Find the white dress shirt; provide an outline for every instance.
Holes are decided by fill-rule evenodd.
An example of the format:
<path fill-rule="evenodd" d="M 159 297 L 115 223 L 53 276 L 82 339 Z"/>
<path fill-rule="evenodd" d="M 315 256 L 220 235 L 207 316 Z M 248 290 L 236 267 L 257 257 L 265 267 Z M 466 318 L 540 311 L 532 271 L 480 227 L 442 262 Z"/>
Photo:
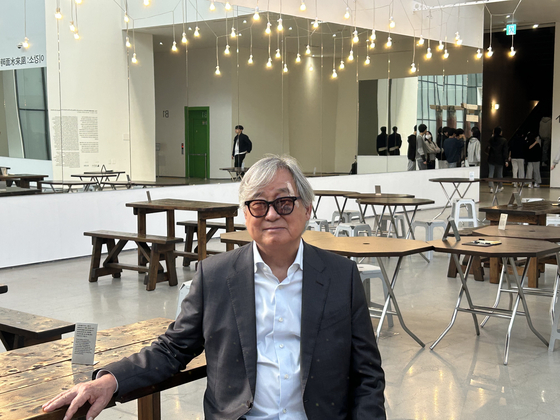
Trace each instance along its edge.
<path fill-rule="evenodd" d="M 300 366 L 300 347 L 302 300 L 303 262 L 303 241 L 301 241 L 294 261 L 288 270 L 286 279 L 281 282 L 276 278 L 269 267 L 262 259 L 255 242 L 253 243 L 257 345 L 257 370 L 256 387 L 253 407 L 244 417 L 248 420 L 307 420 L 303 405 Z"/>

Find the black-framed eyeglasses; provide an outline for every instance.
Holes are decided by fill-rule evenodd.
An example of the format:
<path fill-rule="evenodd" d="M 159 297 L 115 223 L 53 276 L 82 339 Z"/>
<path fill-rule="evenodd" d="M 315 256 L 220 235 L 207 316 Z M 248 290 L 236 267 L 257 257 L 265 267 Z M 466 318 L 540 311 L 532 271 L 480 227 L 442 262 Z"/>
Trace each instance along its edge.
<path fill-rule="evenodd" d="M 295 203 L 298 199 L 302 199 L 300 197 L 287 196 L 289 197 L 281 197 L 276 199 L 272 201 L 268 201 L 259 199 L 246 201 L 245 203 L 250 213 L 253 217 L 260 218 L 265 217 L 268 212 L 270 206 L 272 205 L 278 215 L 284 216 L 288 215 L 292 213 L 294 209 Z"/>

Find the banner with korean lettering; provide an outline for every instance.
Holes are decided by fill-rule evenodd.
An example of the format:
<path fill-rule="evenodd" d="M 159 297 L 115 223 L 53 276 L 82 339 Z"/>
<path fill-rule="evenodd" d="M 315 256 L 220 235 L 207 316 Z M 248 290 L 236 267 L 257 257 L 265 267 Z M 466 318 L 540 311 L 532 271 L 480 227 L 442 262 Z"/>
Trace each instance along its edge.
<path fill-rule="evenodd" d="M 24 1 L 0 0 L 0 71 L 42 67 L 46 67 L 46 39 L 45 16 L 45 0 L 28 0 Z M 55 19 L 53 14 L 51 19 Z"/>

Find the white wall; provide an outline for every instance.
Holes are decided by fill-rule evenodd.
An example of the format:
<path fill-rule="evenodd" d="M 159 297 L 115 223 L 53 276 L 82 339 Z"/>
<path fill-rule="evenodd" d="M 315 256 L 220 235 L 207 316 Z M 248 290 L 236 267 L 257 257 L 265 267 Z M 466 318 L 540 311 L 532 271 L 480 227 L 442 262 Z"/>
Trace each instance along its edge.
<path fill-rule="evenodd" d="M 556 22 L 555 41 L 554 64 L 553 89 L 552 128 L 551 153 L 551 161 L 560 152 L 560 120 L 556 120 L 557 116 L 560 116 L 560 22 Z M 551 187 L 560 188 L 560 169 L 557 168 L 550 172 L 550 181 Z"/>
<path fill-rule="evenodd" d="M 418 77 L 407 77 L 409 78 L 395 79 L 392 81 L 391 94 L 391 118 L 390 127 L 386 128 L 388 133 L 392 133 L 392 126 L 398 127 L 398 133 L 400 133 L 404 145 L 406 143 L 407 133 L 412 133 L 413 128 L 417 123 L 418 83 Z M 401 155 L 406 155 L 406 147 L 401 147 Z"/>
<path fill-rule="evenodd" d="M 0 223 L 2 238 L 0 242 L 0 268 L 91 255 L 91 238 L 83 236 L 83 232 L 100 229 L 135 232 L 137 221 L 130 208 L 125 207 L 126 202 L 146 201 L 146 189 L 119 190 L 76 194 L 48 194 L 36 196 L 25 196 L 3 197 L 2 202 L 3 208 Z M 418 198 L 430 198 L 436 201 L 436 205 L 423 207 L 428 208 L 445 205 L 445 196 L 439 185 L 427 179 L 445 174 L 438 170 L 409 173 L 385 174 L 309 178 L 313 188 L 365 192 L 375 191 L 375 186 L 379 184 L 384 192 L 415 194 Z M 152 199 L 167 198 L 177 198 L 232 203 L 237 203 L 238 183 L 227 182 L 222 184 L 200 185 L 150 189 Z M 166 221 L 164 212 L 147 216 L 147 233 L 166 235 Z M 323 198 L 317 215 L 328 220 L 336 209 L 334 200 Z M 457 168 L 444 171 L 447 177 L 453 170 L 453 176 L 468 177 L 469 172 L 479 168 Z M 191 212 L 176 212 L 176 221 L 195 219 L 197 214 Z M 478 200 L 478 184 L 473 184 L 467 197 Z M 356 203 L 348 203 L 348 210 L 357 209 Z M 235 221 L 243 224 L 243 217 L 240 213 Z M 83 281 L 87 281 L 87 273 L 83 273 Z M 176 230 L 177 236 L 182 236 L 182 231 Z"/>
<path fill-rule="evenodd" d="M 8 153 L 5 155 L 16 158 L 23 158 L 24 154 L 22 137 L 19 122 L 19 115 L 17 105 L 15 79 L 15 72 L 12 70 L 5 70 L 0 73 L 0 77 L 3 87 L 3 96 L 2 100 L 4 111 L 3 113 L 5 117 L 5 129 L 0 128 L 0 130 L 5 131 L 4 136 L 6 136 Z"/>
<path fill-rule="evenodd" d="M 53 172 L 51 161 L 8 157 L 0 156 L 0 166 L 11 168 L 8 173 L 15 174 L 26 174 L 30 173 L 34 174 L 47 175 L 47 179 L 52 179 Z"/>

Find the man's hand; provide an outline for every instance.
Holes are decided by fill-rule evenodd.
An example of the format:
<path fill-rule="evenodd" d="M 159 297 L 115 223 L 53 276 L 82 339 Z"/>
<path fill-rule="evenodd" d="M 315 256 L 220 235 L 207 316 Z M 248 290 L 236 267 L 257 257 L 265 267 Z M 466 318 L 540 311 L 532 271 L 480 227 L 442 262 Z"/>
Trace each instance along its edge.
<path fill-rule="evenodd" d="M 42 407 L 45 412 L 53 411 L 65 405 L 69 405 L 63 420 L 70 420 L 76 412 L 85 402 L 89 402 L 91 406 L 86 415 L 86 420 L 91 420 L 98 416 L 110 401 L 117 387 L 117 383 L 112 374 L 106 374 L 93 381 L 79 384 L 68 391 L 61 393 L 46 403 Z"/>
<path fill-rule="evenodd" d="M 556 165 L 554 164 L 552 164 L 550 168 L 550 170 L 554 170 L 554 169 Z"/>
<path fill-rule="evenodd" d="M 508 162 L 505 162 L 505 166 L 508 167 Z"/>

